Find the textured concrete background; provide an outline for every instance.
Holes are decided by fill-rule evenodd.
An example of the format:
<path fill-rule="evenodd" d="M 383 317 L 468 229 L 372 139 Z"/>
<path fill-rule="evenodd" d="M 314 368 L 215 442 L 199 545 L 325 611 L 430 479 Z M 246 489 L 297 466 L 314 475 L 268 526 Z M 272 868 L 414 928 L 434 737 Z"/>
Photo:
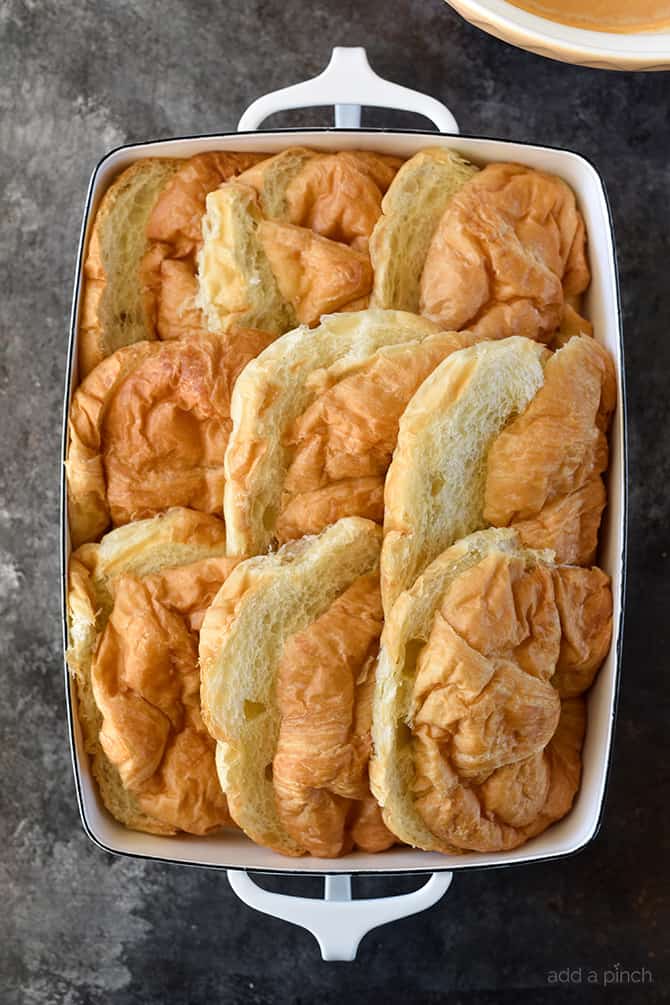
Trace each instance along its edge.
<path fill-rule="evenodd" d="M 465 24 L 439 0 L 290 0 L 65 2 L 61 0 L 3 0 L 0 4 L 0 166 L 2 294 L 0 298 L 0 617 L 2 785 L 1 806 L 0 1000 L 4 1003 L 141 1005 L 145 1003 L 394 1002 L 535 1002 L 548 1000 L 547 973 L 562 968 L 604 968 L 649 968 L 654 987 L 608 989 L 608 1001 L 667 1001 L 668 860 L 667 793 L 668 481 L 668 378 L 670 354 L 668 75 L 619 75 L 568 67 L 508 48 Z M 596 842 L 576 858 L 552 864 L 458 876 L 444 902 L 428 913 L 370 934 L 353 965 L 322 964 L 311 935 L 243 908 L 219 874 L 106 857 L 86 840 L 78 821 L 64 726 L 57 559 L 58 454 L 68 312 L 78 230 L 88 175 L 105 150 L 127 141 L 233 129 L 242 109 L 258 94 L 312 75 L 324 67 L 333 44 L 364 44 L 377 71 L 448 102 L 466 132 L 570 146 L 594 159 L 606 177 L 616 222 L 625 313 L 631 456 L 630 568 L 624 673 L 612 779 L 603 827 Z M 590 988 L 576 984 L 551 994 L 551 1002 L 600 1000 Z M 369 895 L 403 886 L 371 880 L 361 885 Z M 311 113 L 283 119 L 283 124 L 328 121 Z M 407 118 L 370 120 L 408 125 Z"/>

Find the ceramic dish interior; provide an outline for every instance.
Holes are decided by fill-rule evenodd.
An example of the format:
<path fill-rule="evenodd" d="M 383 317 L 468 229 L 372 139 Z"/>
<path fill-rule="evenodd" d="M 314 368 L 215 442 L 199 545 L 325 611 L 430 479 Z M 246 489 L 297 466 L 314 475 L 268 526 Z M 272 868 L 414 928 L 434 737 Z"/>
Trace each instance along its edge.
<path fill-rule="evenodd" d="M 603 183 L 596 169 L 583 157 L 564 150 L 492 140 L 416 132 L 341 130 L 299 130 L 197 137 L 123 147 L 105 156 L 93 173 L 87 198 L 78 260 L 69 349 L 65 415 L 76 383 L 77 334 L 83 258 L 89 229 L 99 200 L 115 175 L 137 159 L 158 156 L 187 157 L 209 150 L 278 151 L 290 145 L 304 145 L 323 150 L 368 149 L 407 158 L 426 145 L 450 147 L 481 166 L 490 161 L 510 160 L 559 175 L 569 183 L 576 194 L 588 231 L 592 277 L 585 310 L 593 323 L 596 335 L 613 356 L 618 374 L 618 406 L 612 427 L 607 510 L 598 562 L 612 578 L 614 603 L 613 640 L 610 653 L 588 697 L 588 726 L 583 754 L 583 780 L 574 808 L 566 818 L 520 848 L 509 852 L 445 856 L 400 847 L 375 856 L 358 851 L 339 860 L 288 859 L 251 843 L 243 834 L 233 831 L 209 837 L 160 837 L 128 830 L 114 820 L 104 809 L 91 774 L 75 710 L 75 693 L 66 669 L 68 712 L 74 770 L 82 821 L 89 836 L 104 849 L 122 854 L 202 866 L 286 873 L 400 873 L 466 869 L 514 864 L 557 857 L 575 852 L 591 839 L 599 827 L 609 762 L 620 660 L 625 547 L 625 409 L 621 329 L 616 264 L 611 219 Z M 70 548 L 67 526 L 66 494 L 62 485 L 63 630 L 66 638 L 65 587 Z"/>

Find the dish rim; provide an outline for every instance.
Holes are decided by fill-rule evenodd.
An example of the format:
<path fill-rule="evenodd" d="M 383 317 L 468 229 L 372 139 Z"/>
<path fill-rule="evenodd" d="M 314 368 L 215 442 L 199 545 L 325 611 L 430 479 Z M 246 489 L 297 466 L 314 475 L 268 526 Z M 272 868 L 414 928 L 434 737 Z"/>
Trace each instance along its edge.
<path fill-rule="evenodd" d="M 569 858 L 583 851 L 597 836 L 602 825 L 611 777 L 622 668 L 628 543 L 628 433 L 623 324 L 618 263 L 613 217 L 604 176 L 589 157 L 568 147 L 463 133 L 452 135 L 437 133 L 433 130 L 377 128 L 345 129 L 317 126 L 195 134 L 121 144 L 107 151 L 98 161 L 92 171 L 87 190 L 75 264 L 75 276 L 69 326 L 61 437 L 60 516 L 59 538 L 62 632 L 68 738 L 80 819 L 86 836 L 104 852 L 129 858 L 204 869 L 244 871 L 277 876 L 312 876 L 341 875 L 344 871 L 357 876 L 420 876 L 428 873 L 510 868 Z M 86 234 L 99 175 L 106 163 L 117 154 L 165 144 L 262 136 L 270 137 L 313 134 L 338 136 L 353 134 L 363 139 L 366 135 L 443 137 L 457 142 L 464 140 L 564 153 L 583 161 L 596 176 L 601 187 L 611 238 L 617 332 L 620 366 L 621 401 L 616 403 L 621 411 L 622 448 L 621 579 L 619 594 L 620 612 L 617 637 L 612 644 L 615 661 L 612 706 L 608 735 L 609 743 L 604 769 L 604 782 L 597 817 L 589 835 L 575 848 L 509 861 L 459 864 L 450 857 L 444 865 L 436 864 L 403 868 L 384 868 L 382 861 L 376 869 L 356 868 L 355 859 L 346 857 L 337 860 L 341 868 L 330 871 L 326 865 L 317 870 L 285 867 L 275 868 L 192 861 L 109 846 L 94 833 L 86 816 L 75 736 L 75 711 L 73 699 L 73 682 L 65 657 L 68 639 L 67 616 L 67 595 L 68 549 L 66 460 L 69 404 L 71 399 L 77 335 L 76 323 L 82 283 Z M 406 854 L 427 854 L 418 849 L 409 849 Z"/>

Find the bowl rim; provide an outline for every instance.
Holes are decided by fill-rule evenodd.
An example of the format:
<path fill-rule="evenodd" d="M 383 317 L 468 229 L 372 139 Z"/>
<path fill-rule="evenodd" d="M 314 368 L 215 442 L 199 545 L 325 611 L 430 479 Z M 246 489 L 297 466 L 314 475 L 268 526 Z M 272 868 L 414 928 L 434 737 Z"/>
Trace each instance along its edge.
<path fill-rule="evenodd" d="M 598 66 L 619 69 L 649 68 L 670 69 L 670 30 L 654 32 L 607 32 L 574 27 L 526 11 L 505 0 L 446 0 L 456 11 L 476 26 L 510 43 L 556 59 L 576 63 L 596 60 Z"/>

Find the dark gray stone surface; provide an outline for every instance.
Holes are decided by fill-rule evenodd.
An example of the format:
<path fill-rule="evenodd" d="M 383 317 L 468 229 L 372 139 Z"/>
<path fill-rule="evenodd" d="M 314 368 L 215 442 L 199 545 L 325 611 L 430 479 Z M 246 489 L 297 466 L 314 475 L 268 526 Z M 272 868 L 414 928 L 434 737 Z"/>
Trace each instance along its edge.
<path fill-rule="evenodd" d="M 44 1005 L 276 1002 L 536 1002 L 550 999 L 546 974 L 562 968 L 606 969 L 647 967 L 654 986 L 607 988 L 610 1001 L 665 1001 L 668 987 L 667 766 L 668 511 L 669 233 L 670 160 L 668 75 L 615 74 L 569 67 L 513 50 L 468 26 L 439 0 L 337 0 L 190 2 L 6 0 L 0 4 L 0 161 L 2 294 L 0 298 L 0 616 L 2 784 L 1 838 L 0 1001 Z M 322 964 L 311 935 L 247 910 L 233 896 L 223 875 L 108 857 L 88 842 L 78 821 L 65 732 L 58 590 L 58 457 L 68 312 L 78 230 L 88 175 L 104 151 L 125 141 L 233 129 L 241 110 L 258 94 L 312 75 L 324 67 L 333 44 L 364 44 L 378 72 L 445 100 L 467 132 L 570 146 L 592 158 L 605 175 L 616 221 L 625 317 L 630 427 L 630 564 L 624 673 L 614 763 L 604 825 L 597 840 L 579 856 L 553 864 L 458 876 L 444 902 L 429 912 L 367 936 L 354 965 Z M 573 983 L 571 989 L 554 989 L 551 1001 L 599 1000 L 597 991 Z M 400 889 L 404 883 L 363 882 L 368 895 Z M 285 116 L 282 123 L 324 123 L 324 115 Z M 408 124 L 408 118 L 375 116 L 368 121 Z"/>

